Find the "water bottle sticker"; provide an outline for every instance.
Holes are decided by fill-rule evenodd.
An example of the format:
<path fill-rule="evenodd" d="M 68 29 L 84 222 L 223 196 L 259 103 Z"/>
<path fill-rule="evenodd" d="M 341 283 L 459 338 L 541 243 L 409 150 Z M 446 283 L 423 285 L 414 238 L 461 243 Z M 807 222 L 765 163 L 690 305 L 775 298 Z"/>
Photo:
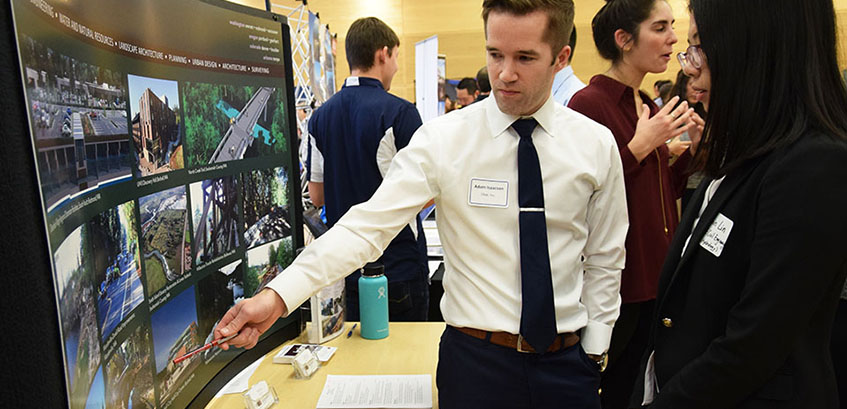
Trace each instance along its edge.
<path fill-rule="evenodd" d="M 379 287 L 378 290 L 378 299 L 382 298 L 386 298 L 386 293 L 385 295 L 386 288 L 384 287 Z"/>

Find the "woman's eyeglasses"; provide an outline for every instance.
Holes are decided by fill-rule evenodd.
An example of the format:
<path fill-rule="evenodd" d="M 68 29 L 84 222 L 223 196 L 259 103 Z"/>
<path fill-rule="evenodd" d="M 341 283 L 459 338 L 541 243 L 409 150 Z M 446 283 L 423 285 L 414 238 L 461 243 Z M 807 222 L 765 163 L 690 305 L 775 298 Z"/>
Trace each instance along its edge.
<path fill-rule="evenodd" d="M 677 56 L 679 62 L 683 69 L 689 67 L 698 70 L 702 68 L 703 63 L 705 60 L 705 56 L 700 45 L 690 45 L 685 52 L 680 52 Z"/>

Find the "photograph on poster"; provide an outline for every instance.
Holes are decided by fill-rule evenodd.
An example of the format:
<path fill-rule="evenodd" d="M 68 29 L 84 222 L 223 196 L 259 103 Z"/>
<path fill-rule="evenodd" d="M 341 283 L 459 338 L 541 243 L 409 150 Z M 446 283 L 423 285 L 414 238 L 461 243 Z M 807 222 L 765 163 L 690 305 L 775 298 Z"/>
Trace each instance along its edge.
<path fill-rule="evenodd" d="M 259 246 L 247 251 L 247 266 L 244 278 L 244 290 L 247 297 L 251 297 L 256 294 L 262 289 L 287 266 L 293 261 L 294 255 L 291 238 L 290 236 L 286 238 Z"/>
<path fill-rule="evenodd" d="M 247 249 L 291 235 L 291 229 L 290 212 L 288 204 L 288 178 L 287 173 L 283 167 L 258 170 L 243 174 L 244 228 L 244 237 Z"/>
<path fill-rule="evenodd" d="M 240 86 L 187 82 L 182 84 L 183 98 L 183 111 L 185 118 L 185 157 L 187 166 L 192 167 L 253 157 L 287 153 L 287 144 L 284 134 L 286 129 L 284 104 L 286 95 L 275 88 L 268 87 Z"/>
<path fill-rule="evenodd" d="M 336 56 L 335 51 L 335 43 L 334 38 L 327 25 L 323 25 L 321 28 L 321 36 L 323 40 L 321 51 L 322 66 L 324 70 L 325 86 L 326 94 L 325 96 L 327 100 L 335 94 L 336 87 L 335 76 L 335 60 Z"/>
<path fill-rule="evenodd" d="M 126 98 L 126 86 L 124 74 L 63 54 L 23 34 L 20 44 L 25 76 L 25 85 L 32 125 L 31 130 L 36 149 L 36 158 L 43 196 L 49 208 L 76 193 L 123 179 L 129 179 L 131 172 L 130 144 L 128 138 L 128 128 Z"/>
<path fill-rule="evenodd" d="M 108 358 L 105 365 L 108 385 L 107 408 L 155 408 L 152 368 L 153 362 L 150 350 L 152 342 L 149 328 L 146 324 L 136 327 L 133 332 L 123 343 L 118 346 L 112 356 Z"/>
<path fill-rule="evenodd" d="M 309 61 L 310 69 L 309 75 L 310 79 L 310 83 L 315 100 L 320 104 L 324 103 L 328 99 L 325 84 L 325 76 L 323 64 L 321 57 L 321 49 L 322 45 L 321 32 L 321 25 L 318 17 L 315 13 L 309 12 L 309 29 L 308 44 L 311 57 Z"/>
<path fill-rule="evenodd" d="M 91 246 L 89 244 L 90 234 L 84 226 L 80 226 L 68 235 L 54 253 L 55 279 L 58 300 L 68 376 L 71 409 L 84 408 L 95 374 L 100 364 L 100 345 L 97 330 L 97 322 L 94 287 L 91 274 L 92 264 Z"/>
<path fill-rule="evenodd" d="M 181 293 L 172 298 L 160 308 L 152 313 L 151 318 L 156 371 L 156 381 L 159 391 L 159 405 L 163 406 L 176 395 L 179 386 L 185 383 L 201 362 L 199 354 L 175 365 L 173 360 L 202 345 L 202 337 L 198 332 L 198 327 L 195 297 L 195 287 L 191 286 Z"/>
<path fill-rule="evenodd" d="M 178 86 L 176 81 L 137 76 L 129 74 L 128 79 L 132 139 L 135 150 L 136 175 L 142 177 L 183 168 L 183 152 L 180 134 L 181 121 L 179 107 Z"/>
<path fill-rule="evenodd" d="M 143 260 L 148 294 L 152 296 L 167 284 L 176 280 L 192 268 L 191 248 L 189 238 L 189 215 L 186 205 L 186 186 L 179 186 L 174 188 L 158 192 L 139 199 Z"/>
<path fill-rule="evenodd" d="M 316 333 L 310 332 L 309 337 L 311 343 L 321 343 L 338 336 L 342 332 L 345 321 L 344 311 L 345 303 L 345 279 L 339 279 L 335 283 L 323 288 L 310 298 L 311 305 L 319 305 L 320 307 L 318 311 L 312 310 L 312 322 L 320 322 L 320 331 Z"/>
<path fill-rule="evenodd" d="M 91 251 L 90 258 L 93 268 L 92 274 L 98 293 L 98 320 L 101 324 L 102 338 L 105 339 L 144 299 L 144 295 L 141 280 L 140 254 L 138 249 L 137 222 L 135 215 L 135 201 L 129 201 L 96 216 L 86 224 Z"/>
<path fill-rule="evenodd" d="M 203 344 L 213 341 L 214 337 L 213 331 L 218 322 L 231 307 L 245 298 L 243 265 L 242 261 L 238 260 L 213 272 L 198 282 L 197 287 L 198 334 L 205 338 Z M 210 349 L 203 352 L 204 361 L 208 361 L 212 355 L 216 353 L 216 349 Z"/>
<path fill-rule="evenodd" d="M 102 368 L 98 368 L 95 377 L 88 395 L 86 398 L 85 402 L 77 402 L 78 406 L 85 409 L 101 409 L 106 407 L 105 386 Z M 75 407 L 73 401 L 71 407 Z"/>
<path fill-rule="evenodd" d="M 237 176 L 227 176 L 222 178 L 201 181 L 190 185 L 191 204 L 194 230 L 193 241 L 194 249 L 192 253 L 196 258 L 196 265 L 198 266 L 226 254 L 239 246 L 237 191 Z"/>

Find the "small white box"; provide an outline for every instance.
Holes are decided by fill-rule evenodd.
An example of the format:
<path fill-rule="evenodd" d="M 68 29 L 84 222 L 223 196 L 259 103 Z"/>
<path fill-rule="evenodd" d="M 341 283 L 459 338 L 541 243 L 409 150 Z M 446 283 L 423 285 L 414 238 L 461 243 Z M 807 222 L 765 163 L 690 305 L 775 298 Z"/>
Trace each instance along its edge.
<path fill-rule="evenodd" d="M 260 381 L 243 393 L 243 396 L 245 404 L 248 409 L 267 409 L 272 407 L 279 401 L 277 396 L 275 390 L 264 381 Z"/>
<path fill-rule="evenodd" d="M 283 347 L 273 358 L 273 363 L 284 364 L 291 364 L 295 356 L 303 349 L 309 349 L 316 355 L 318 360 L 323 363 L 328 361 L 334 354 L 337 348 L 333 347 L 311 344 L 291 344 Z"/>
<path fill-rule="evenodd" d="M 305 348 L 301 348 L 291 363 L 294 368 L 296 378 L 301 379 L 308 379 L 319 369 L 321 364 L 318 360 L 317 356 L 313 353 L 311 349 Z"/>

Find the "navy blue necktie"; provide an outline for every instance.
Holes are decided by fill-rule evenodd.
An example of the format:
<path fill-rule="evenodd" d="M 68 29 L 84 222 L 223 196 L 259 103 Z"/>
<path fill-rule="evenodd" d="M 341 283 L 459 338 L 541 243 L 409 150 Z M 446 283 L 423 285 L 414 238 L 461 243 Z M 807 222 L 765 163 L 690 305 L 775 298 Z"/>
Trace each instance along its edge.
<path fill-rule="evenodd" d="M 550 263 L 546 227 L 541 169 L 536 149 L 532 141 L 532 133 L 538 122 L 533 117 L 515 121 L 511 126 L 520 136 L 518 151 L 519 226 L 520 234 L 520 263 L 522 290 L 522 301 L 520 333 L 538 353 L 543 353 L 549 348 L 557 334 Z"/>

